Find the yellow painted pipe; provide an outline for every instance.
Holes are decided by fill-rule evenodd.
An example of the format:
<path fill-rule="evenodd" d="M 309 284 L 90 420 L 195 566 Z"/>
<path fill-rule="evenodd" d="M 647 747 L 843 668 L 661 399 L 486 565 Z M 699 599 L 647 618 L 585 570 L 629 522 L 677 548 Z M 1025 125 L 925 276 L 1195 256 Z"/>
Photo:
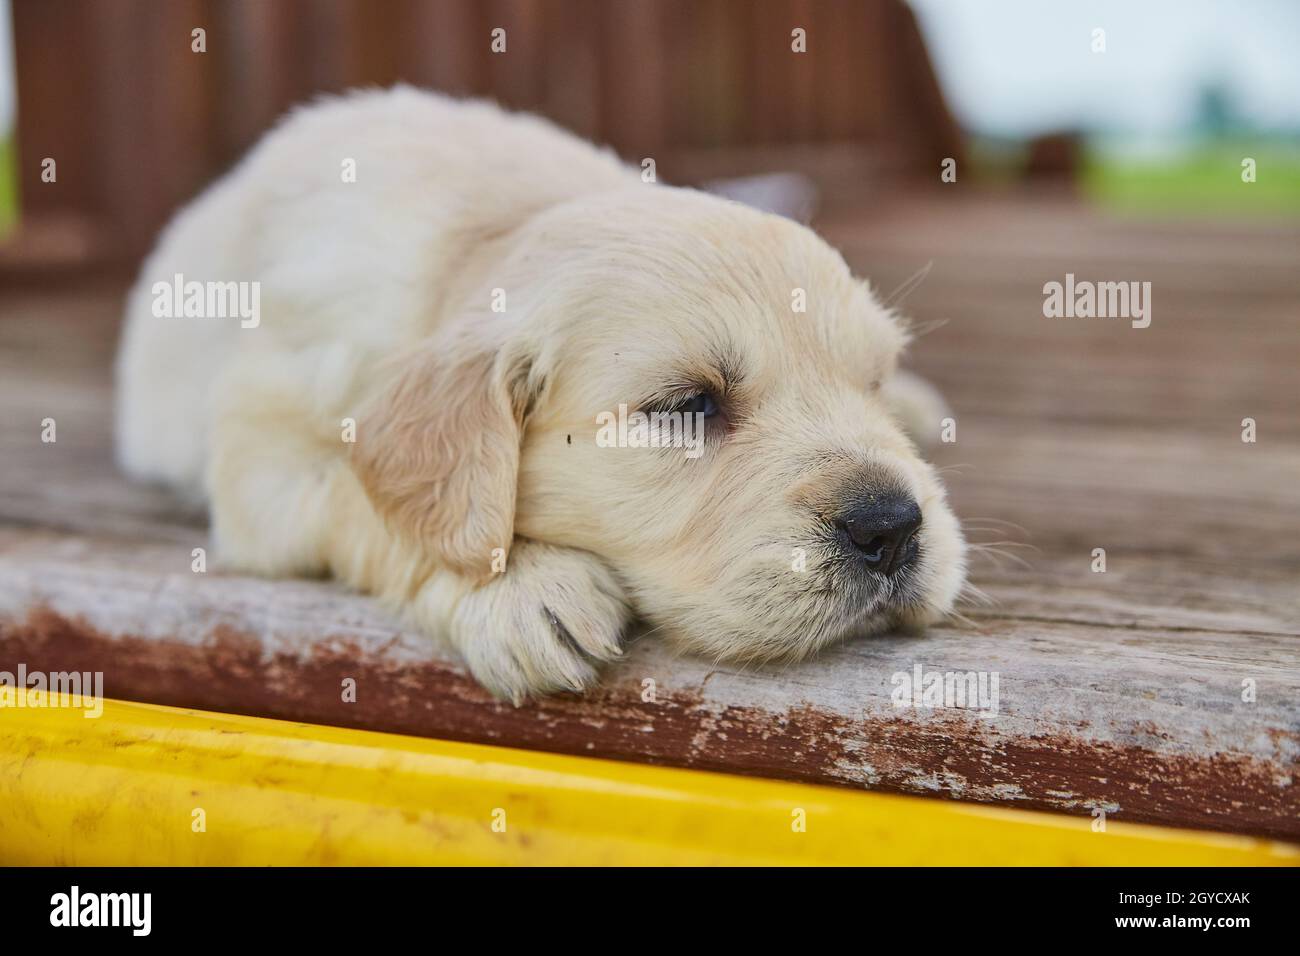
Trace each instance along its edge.
<path fill-rule="evenodd" d="M 1091 820 L 841 789 L 107 700 L 100 718 L 87 718 L 81 709 L 42 706 L 44 695 L 29 690 L 19 706 L 0 707 L 0 863 L 105 865 L 524 864 L 652 865 L 656 864 L 1087 865 L 1298 865 L 1300 848 L 1274 842 L 1113 822 L 1094 833 Z"/>

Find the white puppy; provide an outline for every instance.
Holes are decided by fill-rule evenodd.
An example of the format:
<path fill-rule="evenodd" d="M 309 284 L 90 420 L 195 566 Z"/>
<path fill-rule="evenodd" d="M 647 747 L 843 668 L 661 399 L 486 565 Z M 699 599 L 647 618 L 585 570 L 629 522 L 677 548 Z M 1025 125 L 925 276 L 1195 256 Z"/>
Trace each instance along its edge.
<path fill-rule="evenodd" d="M 334 98 L 294 113 L 168 226 L 130 295 L 118 367 L 118 434 L 121 465 L 137 477 L 161 480 L 209 503 L 218 553 L 229 567 L 271 575 L 332 575 L 401 606 L 423 630 L 449 639 L 484 686 L 507 698 L 589 686 L 598 663 L 620 655 L 620 637 L 634 612 L 661 635 L 720 660 L 794 659 L 847 635 L 933 620 L 949 612 L 965 578 L 965 545 L 940 483 L 899 426 L 900 413 L 937 432 L 932 398 L 894 376 L 907 333 L 834 251 L 801 225 L 711 196 L 642 182 L 638 172 L 543 121 L 406 88 Z"/>

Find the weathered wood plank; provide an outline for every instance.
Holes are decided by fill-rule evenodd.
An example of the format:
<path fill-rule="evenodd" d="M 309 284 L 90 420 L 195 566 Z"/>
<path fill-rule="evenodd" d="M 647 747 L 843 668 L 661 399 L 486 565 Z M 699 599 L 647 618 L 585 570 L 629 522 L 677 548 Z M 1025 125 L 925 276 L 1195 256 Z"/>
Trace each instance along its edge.
<path fill-rule="evenodd" d="M 796 668 L 734 670 L 676 656 L 653 640 L 638 640 L 593 696 L 561 697 L 514 708 L 488 698 L 445 649 L 399 624 L 371 601 L 326 582 L 257 580 L 189 570 L 189 552 L 179 545 L 97 540 L 13 529 L 0 532 L 0 660 L 37 667 L 102 671 L 108 695 L 154 702 L 909 792 L 1086 814 L 1100 808 L 1117 818 L 1300 837 L 1300 792 L 1291 785 L 1300 757 L 1300 674 L 1295 665 L 1295 633 L 1242 635 L 1198 627 L 1100 627 L 1067 620 L 1088 615 L 1092 596 L 1058 597 L 1049 620 L 983 616 L 976 627 L 943 627 L 921 638 L 887 637 L 853 642 Z M 985 671 L 999 674 L 996 716 L 981 716 L 973 709 L 919 709 L 894 703 L 895 676 L 919 666 L 928 671 Z M 1155 617 L 1179 595 L 1132 581 Z M 342 680 L 357 680 L 357 702 L 343 702 Z M 1241 700 L 1246 679 L 1255 681 L 1256 700 Z"/>
<path fill-rule="evenodd" d="M 942 386 L 958 418 L 958 442 L 937 449 L 956 508 L 975 540 L 1029 543 L 1026 569 L 997 554 L 976 553 L 972 578 L 995 602 L 925 636 L 858 640 L 796 668 L 738 671 L 676 657 L 652 639 L 640 640 L 591 697 L 560 697 L 515 709 L 490 700 L 447 652 L 364 598 L 322 581 L 264 581 L 190 569 L 190 549 L 208 544 L 204 520 L 160 491 L 128 484 L 112 467 L 110 362 L 121 287 L 0 294 L 0 666 L 103 670 L 110 694 L 165 703 L 1058 810 L 1300 838 L 1300 801 L 1294 784 L 1300 749 L 1300 416 L 1296 416 L 1300 229 L 1119 224 L 1045 205 L 885 202 L 869 218 L 841 213 L 825 227 L 856 268 L 887 292 L 931 258 L 935 268 L 905 305 L 920 322 L 947 316 L 951 324 L 917 342 L 916 365 Z M 1108 320 L 1045 320 L 1041 284 L 1065 273 L 1154 282 L 1157 312 L 1150 330 Z M 998 673 L 998 716 L 980 717 L 970 709 L 894 707 L 893 676 L 927 670 Z M 41 418 L 58 419 L 58 443 L 40 442 Z M 1240 442 L 1240 419 L 1257 418 L 1259 441 Z M 358 679 L 358 703 L 341 701 L 342 678 Z M 1107 549 L 1107 572 L 1092 572 L 1092 549 Z"/>

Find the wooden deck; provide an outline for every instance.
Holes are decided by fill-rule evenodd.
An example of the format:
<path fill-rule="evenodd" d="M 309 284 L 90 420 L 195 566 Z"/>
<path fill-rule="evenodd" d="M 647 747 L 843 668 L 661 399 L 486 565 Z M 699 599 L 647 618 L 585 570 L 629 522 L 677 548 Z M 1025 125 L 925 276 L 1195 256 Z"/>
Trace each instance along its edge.
<path fill-rule="evenodd" d="M 102 670 L 109 697 L 1045 809 L 1300 839 L 1300 362 L 1300 227 L 1165 225 L 1111 221 L 1060 202 L 943 201 L 941 196 L 883 202 L 862 216 L 843 213 L 822 222 L 822 232 L 886 293 L 932 259 L 931 274 L 905 301 L 915 319 L 950 321 L 916 343 L 914 366 L 942 386 L 958 417 L 957 442 L 938 451 L 957 511 L 978 541 L 1022 541 L 1027 568 L 993 553 L 976 555 L 973 580 L 996 601 L 924 636 L 859 640 L 798 667 L 772 671 L 717 668 L 641 639 L 594 694 L 513 707 L 493 701 L 448 654 L 392 620 L 367 600 L 326 581 L 266 581 L 190 569 L 192 548 L 207 545 L 202 516 L 186 515 L 161 492 L 125 483 L 111 464 L 109 368 L 122 289 L 117 285 L 60 291 L 8 289 L 0 295 L 0 670 Z M 1151 281 L 1154 321 L 1141 331 L 1122 319 L 1044 319 L 1042 285 L 1070 271 L 1079 279 Z M 995 718 L 967 710 L 895 708 L 892 674 L 928 670 L 997 672 L 1001 694 Z M 57 420 L 57 443 L 41 443 L 41 419 Z M 357 702 L 341 701 L 342 678 L 357 678 Z M 1240 441 L 1244 417 L 1257 420 L 1258 441 Z M 1106 549 L 1107 572 L 1093 573 L 1093 548 Z"/>

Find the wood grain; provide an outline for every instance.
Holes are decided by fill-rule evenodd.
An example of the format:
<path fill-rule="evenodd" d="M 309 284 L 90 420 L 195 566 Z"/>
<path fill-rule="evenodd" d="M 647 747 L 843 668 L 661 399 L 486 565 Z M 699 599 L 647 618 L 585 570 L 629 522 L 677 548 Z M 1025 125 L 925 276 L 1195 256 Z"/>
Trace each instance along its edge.
<path fill-rule="evenodd" d="M 635 160 L 685 147 L 746 147 L 761 143 L 844 143 L 896 157 L 907 172 L 932 169 L 931 154 L 958 155 L 959 134 L 942 102 L 918 31 L 902 0 L 501 0 L 175 0 L 161 5 L 145 0 L 34 0 L 14 6 L 19 148 L 27 214 L 71 213 L 115 240 L 91 247 L 97 261 L 137 262 L 170 213 L 228 167 L 289 108 L 320 94 L 402 80 L 453 94 L 485 97 L 538 112 Z M 807 54 L 790 52 L 790 31 L 797 25 L 810 31 Z M 38 181 L 43 157 L 58 158 L 58 184 Z M 490 52 L 490 30 L 507 29 L 507 53 Z M 208 52 L 191 51 L 190 30 L 207 29 Z"/>
<path fill-rule="evenodd" d="M 641 639 L 589 698 L 559 697 L 516 709 L 489 699 L 450 654 L 363 597 L 324 581 L 267 581 L 190 568 L 190 549 L 208 545 L 203 519 L 156 490 L 127 484 L 111 465 L 109 372 L 120 288 L 2 293 L 0 332 L 0 667 L 104 670 L 107 692 L 131 699 L 1002 804 L 1300 839 L 1300 521 L 1300 423 L 1296 419 L 1300 230 L 1291 226 L 1119 223 L 1051 203 L 897 197 L 856 212 L 842 204 L 822 228 L 885 294 L 932 258 L 932 272 L 903 305 L 916 321 L 951 320 L 915 344 L 915 364 L 943 387 L 958 419 L 958 441 L 934 453 L 973 541 L 1013 540 L 1026 568 L 1001 553 L 976 553 L 972 578 L 994 603 L 964 608 L 965 618 L 918 637 L 890 636 L 853 642 L 796 668 L 739 670 L 675 656 L 651 638 Z M 1044 319 L 1041 284 L 1066 272 L 1154 282 L 1153 327 L 1141 331 L 1113 321 Z M 895 705 L 895 675 L 924 670 L 999 674 L 998 713 Z M 1259 441 L 1240 442 L 1240 419 L 1258 418 Z M 57 418 L 59 442 L 40 443 L 40 420 Z M 357 702 L 341 701 L 343 678 L 358 680 Z M 1091 570 L 1096 547 L 1107 549 L 1106 573 Z"/>

